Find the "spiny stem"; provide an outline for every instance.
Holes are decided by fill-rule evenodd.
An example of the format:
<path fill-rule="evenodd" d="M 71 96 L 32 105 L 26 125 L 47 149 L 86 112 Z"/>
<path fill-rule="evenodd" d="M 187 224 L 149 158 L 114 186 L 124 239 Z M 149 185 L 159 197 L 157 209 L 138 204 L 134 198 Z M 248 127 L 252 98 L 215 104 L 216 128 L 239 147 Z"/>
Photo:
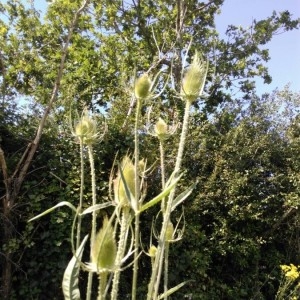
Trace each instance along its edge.
<path fill-rule="evenodd" d="M 166 210 L 163 217 L 163 223 L 158 243 L 158 246 L 154 264 L 148 289 L 147 300 L 157 299 L 157 297 L 160 280 L 160 274 L 159 270 L 164 256 L 165 242 L 165 236 L 170 219 L 172 204 L 175 195 L 176 185 L 169 195 Z M 178 174 L 180 170 L 184 150 L 185 142 L 188 130 L 189 117 L 189 113 L 191 105 L 191 101 L 186 101 L 186 104 L 182 129 L 179 145 L 177 157 L 174 172 L 175 170 L 175 179 Z"/>
<path fill-rule="evenodd" d="M 163 142 L 164 141 L 160 140 L 160 156 L 161 174 L 162 186 L 162 190 L 164 190 L 165 186 L 165 155 Z M 162 205 L 161 203 L 162 212 L 166 211 L 165 210 L 165 199 L 166 198 L 162 199 Z"/>
<path fill-rule="evenodd" d="M 164 160 L 165 155 L 163 141 L 160 140 L 160 152 L 161 168 L 161 175 L 162 185 L 162 189 L 164 189 L 165 185 L 165 158 Z"/>
<path fill-rule="evenodd" d="M 164 293 L 166 293 L 168 290 L 168 277 L 169 261 L 169 243 L 170 242 L 166 241 L 165 249 L 164 262 Z M 169 296 L 165 295 L 164 298 L 166 300 L 169 298 L 167 297 Z"/>
<path fill-rule="evenodd" d="M 121 266 L 122 260 L 124 256 L 127 240 L 127 235 L 129 226 L 130 218 L 130 208 L 125 206 L 122 210 L 122 215 L 121 219 L 120 232 L 118 247 L 118 249 L 116 257 L 116 262 L 115 264 L 117 269 L 114 273 L 112 289 L 111 294 L 111 300 L 117 300 L 118 294 L 119 285 L 119 281 L 121 270 Z"/>
<path fill-rule="evenodd" d="M 168 289 L 168 276 L 169 262 L 168 258 L 169 254 L 169 242 L 166 242 L 164 260 L 164 292 L 166 293 Z M 163 142 L 160 138 L 160 152 L 161 170 L 162 190 L 165 188 L 165 155 Z M 162 212 L 164 213 L 166 209 L 165 197 L 162 201 Z M 163 299 L 167 300 L 167 295 L 163 297 L 165 298 Z"/>
<path fill-rule="evenodd" d="M 99 280 L 98 295 L 97 300 L 105 300 L 106 296 L 105 298 L 106 285 L 107 285 L 108 272 L 101 272 L 98 276 Z"/>
<path fill-rule="evenodd" d="M 80 140 L 80 155 L 81 167 L 80 171 L 81 173 L 80 192 L 80 196 L 78 208 L 78 218 L 77 227 L 76 246 L 76 250 L 78 249 L 80 245 L 81 233 L 81 216 L 80 214 L 82 210 L 83 200 L 84 181 L 84 165 L 83 148 L 83 144 L 81 138 Z"/>
<path fill-rule="evenodd" d="M 93 153 L 93 149 L 92 145 L 88 145 L 88 152 L 90 164 L 91 173 L 92 189 L 92 206 L 96 205 L 96 186 L 95 169 Z M 92 211 L 92 225 L 91 232 L 90 245 L 90 249 L 92 248 L 92 244 L 95 239 L 96 233 L 96 211 Z M 91 299 L 91 294 L 93 277 L 93 273 L 89 272 L 88 278 L 87 295 L 86 299 L 89 300 Z"/>
<path fill-rule="evenodd" d="M 139 124 L 141 107 L 141 99 L 137 99 L 137 104 L 135 122 L 135 157 L 135 195 L 136 207 L 137 211 L 139 210 L 140 206 L 139 200 L 140 196 L 140 191 L 139 168 L 139 136 L 138 132 L 139 128 Z M 133 269 L 132 292 L 132 300 L 136 300 L 137 277 L 138 273 L 138 268 L 139 236 L 140 232 L 139 223 L 140 222 L 139 218 L 139 214 L 135 214 L 135 243 L 134 262 Z"/>

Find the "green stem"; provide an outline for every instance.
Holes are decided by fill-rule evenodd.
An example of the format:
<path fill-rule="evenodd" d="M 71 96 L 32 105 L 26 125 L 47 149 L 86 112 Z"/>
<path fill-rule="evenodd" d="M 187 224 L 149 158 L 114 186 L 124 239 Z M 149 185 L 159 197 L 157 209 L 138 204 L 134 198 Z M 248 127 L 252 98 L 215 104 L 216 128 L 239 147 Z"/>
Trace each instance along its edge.
<path fill-rule="evenodd" d="M 105 300 L 106 296 L 105 295 L 106 286 L 107 284 L 108 272 L 101 272 L 98 276 L 99 280 L 98 295 L 97 300 Z"/>
<path fill-rule="evenodd" d="M 165 154 L 163 142 L 164 141 L 160 140 L 160 152 L 161 176 L 162 186 L 162 190 L 164 190 L 165 186 Z M 162 199 L 162 206 L 161 204 L 162 212 L 164 213 L 166 208 L 165 199 L 166 198 Z"/>
<path fill-rule="evenodd" d="M 169 255 L 169 242 L 166 242 L 165 248 L 164 263 L 164 292 L 166 293 L 168 289 L 168 273 L 169 263 L 168 259 Z M 165 154 L 163 142 L 164 141 L 160 140 L 160 152 L 161 170 L 162 190 L 164 190 L 165 186 Z M 166 209 L 165 197 L 162 201 L 162 212 L 164 213 Z M 164 299 L 167 300 L 168 296 L 164 296 Z"/>
<path fill-rule="evenodd" d="M 164 147 L 163 142 L 162 140 L 159 141 L 160 159 L 161 179 L 162 190 L 164 190 L 166 184 L 165 173 L 165 151 Z M 168 290 L 169 261 L 169 244 L 167 241 L 166 243 L 164 259 L 164 292 L 166 293 Z M 166 198 L 163 198 L 161 204 L 162 202 L 161 208 L 163 213 L 165 213 L 166 209 Z M 164 299 L 167 300 L 169 296 L 165 296 Z"/>
<path fill-rule="evenodd" d="M 119 281 L 120 277 L 122 260 L 124 256 L 126 246 L 127 242 L 128 231 L 130 219 L 130 208 L 128 207 L 124 207 L 122 211 L 121 223 L 120 228 L 120 234 L 119 238 L 118 249 L 116 257 L 116 270 L 114 273 L 112 289 L 111 294 L 111 300 L 117 300 L 118 294 L 119 285 Z"/>
<path fill-rule="evenodd" d="M 166 293 L 168 290 L 168 276 L 169 262 L 168 257 L 169 259 L 169 246 L 170 244 L 167 240 L 165 247 L 164 264 L 164 293 Z M 169 296 L 165 295 L 164 298 L 166 300 L 169 298 L 167 297 Z"/>
<path fill-rule="evenodd" d="M 93 149 L 92 145 L 88 145 L 88 152 L 90 164 L 91 173 L 92 189 L 92 206 L 96 205 L 96 184 L 95 171 L 95 167 L 93 153 Z M 96 211 L 92 211 L 92 225 L 91 232 L 90 245 L 90 249 L 92 248 L 92 244 L 95 239 L 96 233 Z M 86 300 L 90 300 L 91 298 L 92 285 L 93 277 L 93 273 L 89 271 L 88 282 L 87 291 L 87 295 Z"/>
<path fill-rule="evenodd" d="M 141 99 L 137 99 L 137 104 L 135 122 L 135 178 L 135 195 L 136 207 L 137 211 L 139 211 L 140 205 L 139 201 L 140 195 L 140 187 L 139 172 L 140 174 L 139 165 L 139 134 L 138 134 L 140 119 L 141 103 Z M 140 220 L 139 218 L 139 214 L 135 214 L 135 239 L 134 260 L 133 269 L 132 292 L 132 300 L 136 300 L 137 279 L 138 275 L 138 265 L 139 245 L 139 241 L 140 229 L 139 224 Z"/>
<path fill-rule="evenodd" d="M 76 245 L 76 250 L 79 248 L 81 240 L 81 216 L 83 201 L 84 182 L 84 165 L 83 148 L 83 144 L 81 138 L 80 141 L 80 152 L 81 170 L 80 168 L 81 175 L 80 192 L 80 196 L 78 210 L 78 219 L 77 226 Z"/>
<path fill-rule="evenodd" d="M 169 195 L 165 213 L 163 217 L 163 223 L 160 235 L 158 242 L 158 246 L 154 264 L 148 288 L 147 300 L 157 299 L 157 297 L 160 280 L 160 274 L 159 270 L 164 256 L 165 244 L 165 236 L 170 218 L 171 213 L 172 203 L 174 199 L 176 189 L 176 185 Z M 184 149 L 186 137 L 187 136 L 189 119 L 189 113 L 191 105 L 191 101 L 186 101 L 186 104 L 182 129 L 179 145 L 177 157 L 174 172 L 175 170 L 175 179 L 178 174 L 180 170 L 181 166 Z"/>

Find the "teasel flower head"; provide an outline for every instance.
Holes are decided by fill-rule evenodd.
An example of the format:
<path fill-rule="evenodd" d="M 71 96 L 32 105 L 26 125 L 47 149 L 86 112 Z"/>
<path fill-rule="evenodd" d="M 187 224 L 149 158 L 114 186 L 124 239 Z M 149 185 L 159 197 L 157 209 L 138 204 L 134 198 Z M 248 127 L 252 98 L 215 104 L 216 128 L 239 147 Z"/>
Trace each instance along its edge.
<path fill-rule="evenodd" d="M 117 251 L 117 247 L 115 239 L 114 229 L 112 225 L 106 216 L 103 221 L 102 227 L 96 235 L 95 239 L 92 243 L 91 256 L 91 263 L 94 267 L 95 271 L 96 269 L 98 273 L 102 271 L 100 270 L 106 271 L 110 271 L 114 270 Z"/>
<path fill-rule="evenodd" d="M 136 80 L 134 88 L 135 96 L 138 99 L 146 99 L 150 94 L 151 87 L 152 83 L 147 73 L 145 73 L 142 75 Z"/>
<path fill-rule="evenodd" d="M 157 247 L 153 245 L 151 245 L 148 251 L 148 253 L 145 253 L 151 258 L 151 262 L 153 268 L 155 258 L 156 256 L 157 251 Z"/>
<path fill-rule="evenodd" d="M 208 63 L 203 60 L 199 55 L 197 51 L 194 56 L 193 60 L 191 64 L 188 68 L 183 78 L 181 91 L 181 95 L 183 99 L 188 101 L 193 102 L 202 94 L 207 74 L 208 64 Z"/>
<path fill-rule="evenodd" d="M 149 126 L 148 131 L 149 134 L 158 138 L 161 142 L 165 140 L 176 132 L 178 125 L 179 124 L 167 125 L 167 123 L 161 118 L 159 118 L 155 125 Z"/>
<path fill-rule="evenodd" d="M 176 128 L 173 128 L 167 125 L 165 121 L 161 118 L 159 118 L 159 119 L 154 126 L 154 130 L 155 134 L 158 138 L 160 140 L 164 140 L 173 133 L 175 132 Z"/>
<path fill-rule="evenodd" d="M 87 111 L 84 111 L 82 115 L 82 116 L 78 122 L 75 127 L 74 135 L 84 144 L 86 145 L 90 145 L 94 143 L 99 137 L 99 135 L 97 131 L 97 122 L 93 118 L 89 116 Z"/>
<path fill-rule="evenodd" d="M 156 256 L 157 248 L 156 246 L 152 245 L 151 245 L 148 251 L 147 255 L 151 257 L 152 258 L 154 258 Z"/>
<path fill-rule="evenodd" d="M 114 194 L 115 202 L 122 207 L 131 205 L 130 204 L 132 200 L 133 202 L 132 196 L 134 199 L 135 195 L 135 168 L 133 163 L 131 159 L 127 156 L 125 156 L 122 161 L 116 178 L 114 181 Z"/>

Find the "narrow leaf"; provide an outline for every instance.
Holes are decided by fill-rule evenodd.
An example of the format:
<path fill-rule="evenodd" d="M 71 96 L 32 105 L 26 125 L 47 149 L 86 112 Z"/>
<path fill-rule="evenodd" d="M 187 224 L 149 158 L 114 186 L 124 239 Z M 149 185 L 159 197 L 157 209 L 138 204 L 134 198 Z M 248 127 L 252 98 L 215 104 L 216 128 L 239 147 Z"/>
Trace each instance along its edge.
<path fill-rule="evenodd" d="M 62 284 L 62 287 L 65 300 L 80 300 L 80 291 L 78 285 L 78 279 L 80 267 L 80 263 L 84 248 L 86 242 L 88 238 L 88 235 L 86 235 L 76 252 L 76 255 L 73 256 L 68 265 L 64 273 Z"/>
<path fill-rule="evenodd" d="M 76 213 L 76 208 L 70 203 L 66 201 L 63 201 L 59 203 L 51 208 L 36 216 L 30 219 L 28 222 L 30 222 L 39 218 L 51 212 L 57 208 L 64 206 L 68 206 L 70 208 Z"/>
<path fill-rule="evenodd" d="M 172 204 L 172 210 L 170 211 L 174 211 L 174 209 L 180 204 L 190 195 L 197 184 L 197 182 L 194 183 L 194 184 L 189 187 L 183 192 L 177 196 L 174 200 Z"/>
<path fill-rule="evenodd" d="M 185 281 L 170 289 L 164 293 L 160 295 L 159 294 L 158 300 L 163 299 L 163 298 L 168 296 L 172 294 L 178 290 L 182 287 L 188 282 L 186 281 Z"/>
<path fill-rule="evenodd" d="M 145 211 L 147 209 L 151 207 L 160 201 L 167 196 L 170 192 L 175 186 L 182 176 L 182 174 L 174 180 L 173 181 L 170 185 L 165 188 L 161 193 L 151 200 L 144 204 L 141 208 L 139 212 Z"/>
<path fill-rule="evenodd" d="M 88 214 L 101 209 L 108 207 L 114 204 L 111 203 L 113 202 L 105 202 L 107 203 L 98 204 L 91 206 L 83 211 L 81 214 L 82 215 Z"/>

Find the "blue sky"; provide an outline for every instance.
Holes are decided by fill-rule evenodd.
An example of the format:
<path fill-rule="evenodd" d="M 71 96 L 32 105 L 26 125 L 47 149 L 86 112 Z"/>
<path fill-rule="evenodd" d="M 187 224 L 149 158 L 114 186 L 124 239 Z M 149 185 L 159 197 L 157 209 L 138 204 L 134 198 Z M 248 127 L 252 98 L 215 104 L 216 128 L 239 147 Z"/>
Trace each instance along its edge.
<path fill-rule="evenodd" d="M 263 80 L 257 80 L 257 90 L 259 94 L 266 92 L 270 92 L 276 88 L 282 89 L 286 84 L 290 83 L 290 87 L 292 91 L 300 92 L 300 30 L 293 30 L 273 37 L 270 43 L 266 44 L 264 47 L 268 49 L 271 57 L 267 64 L 269 72 L 273 79 L 271 85 L 263 84 Z M 259 20 L 263 19 L 271 15 L 274 10 L 278 12 L 286 10 L 290 11 L 294 18 L 300 18 L 300 0 L 225 0 L 221 13 L 216 19 L 217 30 L 221 36 L 225 33 L 228 25 L 240 25 L 244 27 L 250 26 L 254 19 Z"/>

